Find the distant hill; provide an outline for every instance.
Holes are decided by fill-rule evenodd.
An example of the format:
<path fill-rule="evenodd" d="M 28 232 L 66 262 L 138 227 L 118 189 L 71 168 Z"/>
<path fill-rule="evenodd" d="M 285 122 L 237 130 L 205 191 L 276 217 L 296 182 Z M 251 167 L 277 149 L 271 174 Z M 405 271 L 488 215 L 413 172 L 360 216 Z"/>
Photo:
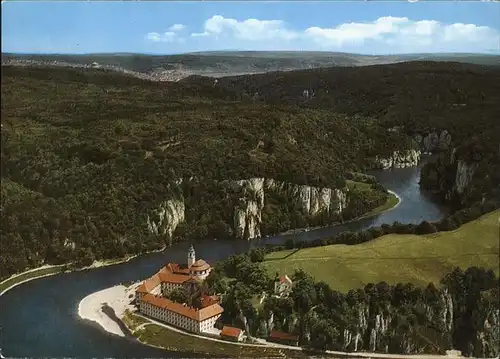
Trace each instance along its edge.
<path fill-rule="evenodd" d="M 2 53 L 2 64 L 67 66 L 74 67 L 99 67 L 132 73 L 139 77 L 163 81 L 176 81 L 191 75 L 197 75 L 217 77 L 246 74 L 253 74 L 274 71 L 284 71 L 330 67 L 345 67 L 387 64 L 412 61 L 448 61 L 497 66 L 500 64 L 500 56 L 496 55 L 476 54 L 417 54 L 376 56 L 333 52 L 320 52 L 278 51 L 274 52 L 258 51 L 222 51 L 218 52 L 203 52 L 174 55 L 155 55 L 124 53 L 92 54 L 77 55 L 59 54 L 47 55 Z"/>

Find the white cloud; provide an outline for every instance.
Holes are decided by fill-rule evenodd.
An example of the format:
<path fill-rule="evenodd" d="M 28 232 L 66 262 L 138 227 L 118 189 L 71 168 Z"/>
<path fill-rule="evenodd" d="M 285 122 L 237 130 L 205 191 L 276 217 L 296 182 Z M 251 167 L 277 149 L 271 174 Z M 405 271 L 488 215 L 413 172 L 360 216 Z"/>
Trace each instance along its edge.
<path fill-rule="evenodd" d="M 148 33 L 146 37 L 147 39 L 154 42 L 158 42 L 161 41 L 161 38 L 159 33 L 155 32 L 150 32 L 152 33 Z"/>
<path fill-rule="evenodd" d="M 153 42 L 184 42 L 184 39 L 181 37 L 175 32 L 171 31 L 167 31 L 162 34 L 160 34 L 156 32 L 151 32 L 147 34 L 146 39 Z"/>
<path fill-rule="evenodd" d="M 479 26 L 472 24 L 463 24 L 459 23 L 445 24 L 432 20 L 413 21 L 404 17 L 382 17 L 372 22 L 366 23 L 347 23 L 331 28 L 310 27 L 304 31 L 305 35 L 321 46 L 341 48 L 345 45 L 359 45 L 370 41 L 384 45 L 391 45 L 407 49 L 424 50 L 431 47 L 433 51 L 441 49 L 456 50 L 470 46 L 483 49 L 491 48 L 493 44 L 499 41 L 499 31 L 485 26 Z"/>
<path fill-rule="evenodd" d="M 183 30 L 187 27 L 185 25 L 181 24 L 175 24 L 171 26 L 170 26 L 168 30 L 169 31 L 174 32 L 178 32 Z"/>
<path fill-rule="evenodd" d="M 226 37 L 238 40 L 256 41 L 269 40 L 291 40 L 298 37 L 298 33 L 287 29 L 285 23 L 280 20 L 259 20 L 251 18 L 246 20 L 241 21 L 216 15 L 205 21 L 204 28 L 204 32 L 190 34 L 194 37 L 205 36 Z"/>
<path fill-rule="evenodd" d="M 286 50 L 319 50 L 377 52 L 467 52 L 486 51 L 493 48 L 497 48 L 500 40 L 499 31 L 490 27 L 471 24 L 456 23 L 448 24 L 433 20 L 412 20 L 406 17 L 382 17 L 370 22 L 357 22 L 345 23 L 329 27 L 312 26 L 301 29 L 294 29 L 282 20 L 260 20 L 252 18 L 241 20 L 215 15 L 205 21 L 202 32 L 192 33 L 190 37 L 194 48 L 202 45 L 204 49 L 210 48 L 215 50 L 233 48 L 253 50 L 265 49 Z M 152 41 L 175 41 L 179 39 L 173 29 L 178 25 L 173 25 L 168 32 L 161 35 L 157 33 L 148 33 L 148 39 Z M 203 43 L 197 41 L 200 37 L 204 38 Z"/>

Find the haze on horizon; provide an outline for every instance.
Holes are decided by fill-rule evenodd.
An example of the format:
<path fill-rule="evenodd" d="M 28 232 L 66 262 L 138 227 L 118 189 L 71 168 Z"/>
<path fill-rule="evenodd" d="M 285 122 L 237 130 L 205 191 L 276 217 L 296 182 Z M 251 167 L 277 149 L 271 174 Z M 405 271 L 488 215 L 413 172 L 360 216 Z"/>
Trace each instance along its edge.
<path fill-rule="evenodd" d="M 152 2 L 3 2 L 2 7 L 2 53 L 54 54 L 93 54 L 126 53 L 160 55 L 222 51 L 314 51 L 374 55 L 443 53 L 500 54 L 500 2 L 442 2 L 438 3 L 376 2 L 321 2 L 317 3 L 285 2 L 252 2 L 244 3 L 210 2 L 182 3 Z"/>

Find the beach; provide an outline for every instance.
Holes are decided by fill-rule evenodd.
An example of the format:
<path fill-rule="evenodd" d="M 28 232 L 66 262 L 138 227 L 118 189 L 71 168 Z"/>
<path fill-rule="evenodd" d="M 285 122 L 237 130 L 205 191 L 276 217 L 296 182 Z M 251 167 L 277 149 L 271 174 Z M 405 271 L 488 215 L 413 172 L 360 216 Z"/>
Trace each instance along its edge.
<path fill-rule="evenodd" d="M 116 335 L 124 337 L 125 334 L 117 323 L 102 311 L 103 304 L 106 304 L 114 310 L 117 317 L 121 319 L 127 309 L 132 311 L 135 309 L 132 304 L 132 302 L 135 296 L 135 290 L 140 283 L 137 283 L 129 287 L 119 285 L 102 290 L 91 294 L 82 299 L 78 307 L 78 314 L 81 319 L 83 319 L 95 322 L 108 332 Z"/>

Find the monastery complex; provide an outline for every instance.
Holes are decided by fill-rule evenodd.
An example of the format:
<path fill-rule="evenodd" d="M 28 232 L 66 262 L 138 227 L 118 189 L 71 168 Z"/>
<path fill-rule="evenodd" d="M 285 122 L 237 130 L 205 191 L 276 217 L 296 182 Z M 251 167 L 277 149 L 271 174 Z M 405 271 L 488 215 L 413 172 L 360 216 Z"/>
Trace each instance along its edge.
<path fill-rule="evenodd" d="M 210 273 L 212 268 L 204 259 L 196 259 L 195 251 L 192 245 L 188 251 L 187 264 L 169 263 L 155 274 L 137 287 L 136 292 L 136 299 L 139 312 L 146 316 L 193 333 L 202 334 L 220 335 L 223 339 L 235 341 L 242 341 L 245 337 L 243 330 L 225 325 L 220 331 L 214 327 L 224 310 L 220 304 L 218 296 L 210 296 L 204 293 L 202 283 Z M 285 275 L 281 277 L 277 275 L 274 284 L 274 296 L 281 297 L 289 295 L 293 285 L 292 279 Z M 182 289 L 192 299 L 187 301 L 192 303 L 194 297 L 199 298 L 196 308 L 185 303 L 178 303 L 168 298 L 175 289 Z M 285 340 L 287 344 L 296 345 L 298 339 L 294 336 L 290 337 L 290 334 L 273 331 L 267 340 L 281 342 Z"/>
<path fill-rule="evenodd" d="M 183 288 L 191 295 L 196 294 L 198 286 L 210 273 L 211 267 L 208 263 L 201 259 L 197 260 L 193 246 L 191 246 L 188 251 L 187 264 L 182 265 L 170 263 L 150 278 L 144 281 L 136 290 L 136 298 L 138 303 L 139 311 L 145 315 L 158 320 L 194 333 L 213 332 L 215 322 L 219 319 L 223 312 L 223 308 L 219 305 L 219 299 L 215 296 L 208 296 L 201 293 L 201 308 L 190 307 L 185 303 L 177 303 L 167 298 L 174 289 Z"/>

